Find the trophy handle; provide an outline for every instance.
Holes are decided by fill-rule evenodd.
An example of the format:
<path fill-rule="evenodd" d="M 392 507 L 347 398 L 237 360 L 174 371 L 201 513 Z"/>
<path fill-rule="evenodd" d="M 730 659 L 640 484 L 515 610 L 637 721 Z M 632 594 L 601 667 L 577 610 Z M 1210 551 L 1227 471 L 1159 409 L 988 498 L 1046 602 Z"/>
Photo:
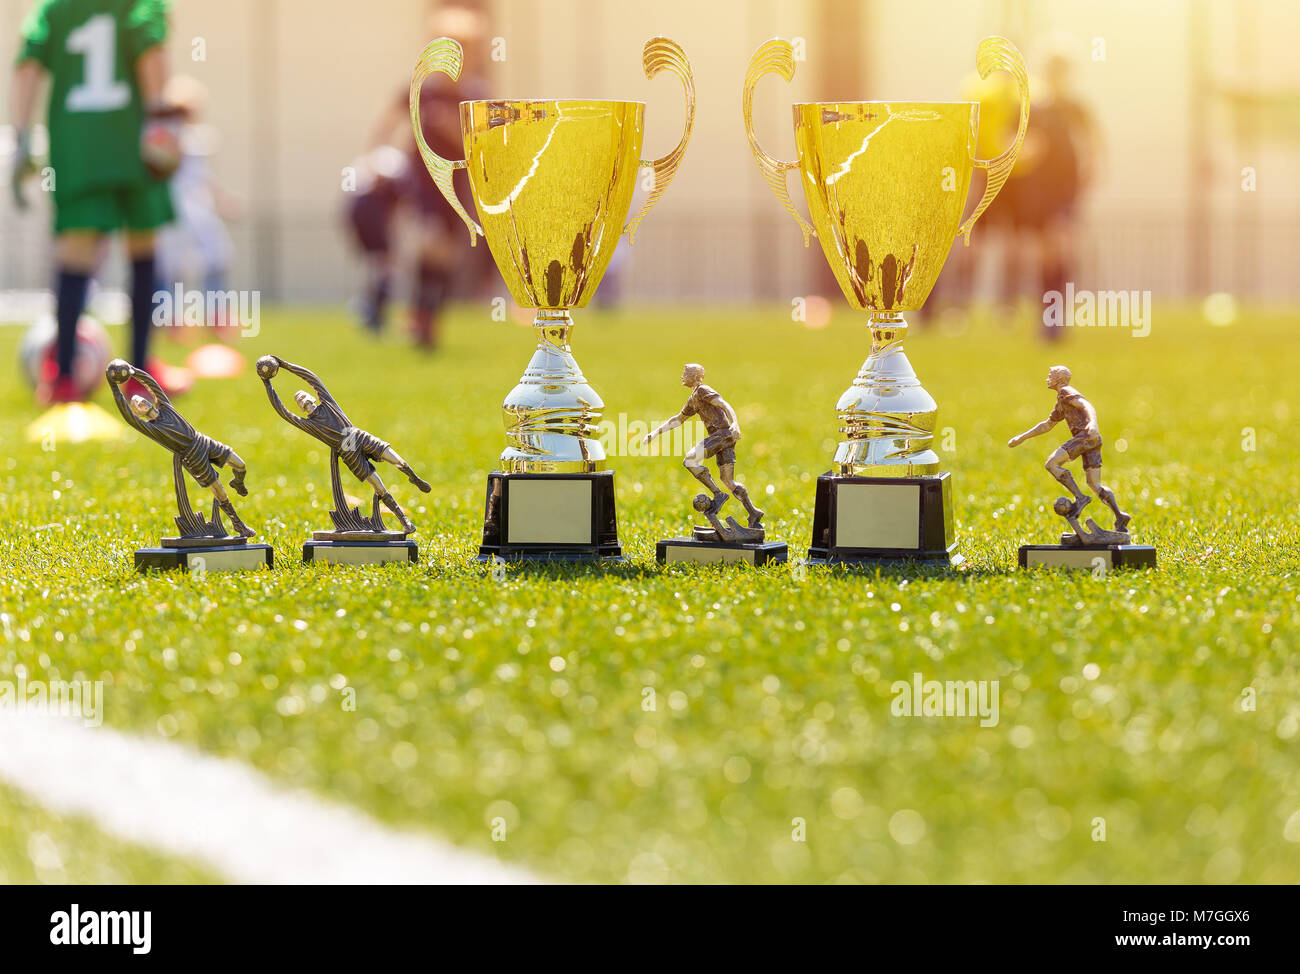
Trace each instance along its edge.
<path fill-rule="evenodd" d="M 977 51 L 977 67 L 981 78 L 987 78 L 994 70 L 1003 69 L 1012 74 L 1016 81 L 1020 97 L 1019 125 L 1014 142 L 1006 151 L 990 160 L 972 159 L 974 166 L 987 170 L 988 175 L 983 195 L 972 215 L 957 230 L 964 238 L 964 245 L 969 246 L 971 232 L 976 221 L 993 201 L 1011 173 L 1026 134 L 1030 109 L 1029 91 L 1025 65 L 1020 51 L 1007 39 L 995 34 L 981 39 Z"/>
<path fill-rule="evenodd" d="M 637 230 L 642 219 L 660 199 L 677 170 L 683 157 L 692 131 L 695 112 L 695 90 L 689 61 L 683 49 L 675 42 L 663 36 L 654 36 L 643 47 L 643 70 L 648 81 L 665 69 L 678 76 L 683 85 L 686 101 L 686 114 L 684 131 L 679 143 L 671 152 L 657 160 L 640 160 L 639 167 L 652 168 L 654 175 L 654 186 L 635 215 L 623 228 L 629 238 L 629 244 L 634 244 Z"/>
<path fill-rule="evenodd" d="M 786 173 L 798 167 L 800 163 L 780 161 L 767 154 L 759 144 L 753 125 L 753 91 L 761 77 L 769 73 L 777 73 L 789 83 L 796 72 L 791 42 L 775 37 L 760 46 L 751 58 L 744 85 L 742 104 L 745 127 L 751 150 L 773 194 L 798 224 L 803 234 L 805 248 L 816 233 L 815 229 L 796 209 L 788 192 Z"/>
<path fill-rule="evenodd" d="M 422 83 L 432 73 L 441 72 L 454 81 L 459 78 L 463 62 L 463 52 L 459 43 L 452 38 L 442 37 L 432 41 L 423 50 L 412 77 L 409 100 L 413 132 L 421 156 L 434 182 L 448 203 L 465 223 L 470 235 L 471 246 L 476 245 L 477 237 L 483 235 L 483 229 L 464 209 L 454 189 L 453 174 L 456 169 L 465 169 L 466 163 L 462 160 L 447 160 L 435 153 L 426 142 L 420 116 L 420 95 Z"/>

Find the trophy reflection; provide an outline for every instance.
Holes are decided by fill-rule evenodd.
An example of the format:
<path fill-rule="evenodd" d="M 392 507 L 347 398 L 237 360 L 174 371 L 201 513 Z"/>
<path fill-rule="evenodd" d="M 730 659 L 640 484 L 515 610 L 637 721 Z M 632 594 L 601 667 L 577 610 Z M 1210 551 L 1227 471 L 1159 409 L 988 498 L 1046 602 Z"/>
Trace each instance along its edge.
<path fill-rule="evenodd" d="M 662 195 L 683 157 L 694 119 L 694 88 L 689 62 L 677 43 L 656 36 L 643 47 L 643 69 L 648 80 L 666 70 L 680 78 L 686 93 L 686 127 L 678 147 L 659 160 L 641 161 L 645 106 L 642 102 L 582 100 L 489 100 L 461 102 L 459 114 L 466 160 L 444 160 L 427 146 L 418 112 L 422 81 L 435 71 L 457 79 L 463 58 L 459 43 L 447 37 L 432 41 L 422 53 L 411 82 L 412 123 L 419 150 L 436 185 L 467 226 L 473 244 L 484 235 L 497 266 L 517 305 L 536 309 L 536 349 L 522 377 L 503 403 L 507 445 L 500 457 L 500 470 L 489 474 L 483 539 L 478 559 L 620 559 L 612 472 L 607 470 L 605 450 L 594 434 L 605 404 L 583 374 L 570 349 L 571 309 L 586 307 L 607 267 L 623 231 L 633 243 L 640 222 Z M 451 184 L 454 170 L 466 168 L 481 226 L 462 207 Z M 626 220 L 641 168 L 652 168 L 654 184 L 635 216 Z"/>
<path fill-rule="evenodd" d="M 815 234 L 847 299 L 856 308 L 867 311 L 872 340 L 870 355 L 836 406 L 842 435 L 828 473 L 818 478 L 810 561 L 824 563 L 903 559 L 957 561 L 950 479 L 932 445 L 937 415 L 936 401 L 921 385 L 902 347 L 908 326 L 903 313 L 921 308 L 938 276 L 957 234 L 968 242 L 973 225 L 996 196 L 1009 175 L 1026 132 L 1030 104 L 1024 63 L 1018 50 L 1003 37 L 985 37 L 978 46 L 977 65 L 981 78 L 1000 68 L 1014 75 L 1020 92 L 1020 120 L 1014 143 L 991 161 L 975 157 L 979 103 L 859 102 L 794 104 L 793 113 L 797 162 L 774 160 L 759 145 L 753 127 L 753 91 L 762 75 L 775 72 L 789 82 L 795 73 L 791 43 L 776 38 L 761 45 L 751 59 L 743 92 L 743 112 L 751 149 L 771 190 L 803 231 L 805 247 Z M 962 215 L 974 167 L 987 170 L 987 182 L 979 204 L 964 223 Z M 800 175 L 812 224 L 796 210 L 786 187 L 786 174 L 793 169 Z"/>

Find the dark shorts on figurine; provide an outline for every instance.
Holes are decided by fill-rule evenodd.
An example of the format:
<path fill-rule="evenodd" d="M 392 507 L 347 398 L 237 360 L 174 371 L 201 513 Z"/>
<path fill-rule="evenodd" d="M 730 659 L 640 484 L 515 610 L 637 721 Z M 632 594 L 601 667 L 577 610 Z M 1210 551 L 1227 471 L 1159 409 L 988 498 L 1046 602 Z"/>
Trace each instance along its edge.
<path fill-rule="evenodd" d="M 202 434 L 196 433 L 193 444 L 181 459 L 182 465 L 193 477 L 200 487 L 210 487 L 219 479 L 215 468 L 225 464 L 233 451 L 231 447 Z"/>
<path fill-rule="evenodd" d="M 713 457 L 719 465 L 736 463 L 735 446 L 739 438 L 729 430 L 722 430 L 706 437 L 700 444 L 706 458 Z"/>
<path fill-rule="evenodd" d="M 1102 457 L 1101 453 L 1102 439 L 1099 434 L 1082 433 L 1073 437 L 1062 446 L 1071 460 L 1082 456 L 1084 469 L 1102 467 Z"/>
<path fill-rule="evenodd" d="M 354 427 L 345 434 L 339 452 L 339 456 L 350 471 L 361 481 L 365 481 L 375 473 L 375 467 L 370 461 L 380 461 L 389 447 L 389 443 L 366 431 Z"/>

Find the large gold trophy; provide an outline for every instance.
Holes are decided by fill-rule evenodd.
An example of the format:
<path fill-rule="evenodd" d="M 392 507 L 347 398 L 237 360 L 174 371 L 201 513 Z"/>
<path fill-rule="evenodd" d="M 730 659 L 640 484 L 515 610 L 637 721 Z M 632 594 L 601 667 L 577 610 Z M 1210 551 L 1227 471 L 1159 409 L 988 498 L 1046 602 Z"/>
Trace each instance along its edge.
<path fill-rule="evenodd" d="M 645 106 L 642 102 L 582 100 L 483 100 L 459 104 L 465 161 L 441 159 L 425 142 L 419 112 L 419 92 L 424 79 L 436 71 L 458 79 L 463 51 L 452 38 L 436 39 L 425 48 L 414 71 L 410 92 L 412 123 L 419 150 L 435 183 L 468 227 L 472 244 L 482 235 L 516 303 L 536 310 L 537 348 L 521 379 L 503 403 L 507 442 L 498 471 L 489 474 L 483 539 L 478 559 L 620 559 L 613 482 L 602 444 L 594 436 L 604 405 L 579 368 L 570 349 L 571 309 L 586 307 L 610 261 L 622 231 L 632 243 L 641 220 L 662 195 L 683 157 L 694 119 L 694 88 L 689 62 L 677 43 L 659 36 L 644 44 L 643 65 L 647 79 L 665 70 L 680 77 L 686 93 L 686 129 L 677 147 L 658 161 L 641 161 Z M 453 171 L 466 168 L 481 226 L 463 209 L 452 186 Z M 653 169 L 653 185 L 635 216 L 626 220 L 641 168 Z"/>
<path fill-rule="evenodd" d="M 976 61 L 981 78 L 1001 68 L 1014 75 L 1020 94 L 1020 118 L 1014 144 L 991 161 L 975 157 L 979 103 L 858 102 L 794 104 L 793 109 L 797 162 L 774 160 L 760 147 L 753 128 L 753 90 L 762 76 L 774 72 L 791 81 L 795 67 L 791 43 L 777 38 L 762 44 L 751 58 L 743 94 L 743 111 L 751 149 L 772 191 L 803 230 L 805 246 L 815 234 L 846 297 L 854 307 L 868 312 L 872 338 L 871 353 L 837 406 L 842 436 L 829 473 L 818 478 L 810 562 L 849 562 L 901 559 L 948 561 L 956 556 L 950 479 L 932 445 L 937 413 L 936 401 L 924 390 L 902 348 L 908 326 L 903 313 L 921 308 L 938 276 L 957 234 L 969 242 L 970 230 L 1007 180 L 1025 135 L 1030 111 L 1024 59 L 1011 42 L 996 36 L 981 40 Z M 975 168 L 988 171 L 982 198 L 966 222 L 961 217 Z M 799 172 L 812 224 L 799 215 L 787 191 L 786 173 Z"/>

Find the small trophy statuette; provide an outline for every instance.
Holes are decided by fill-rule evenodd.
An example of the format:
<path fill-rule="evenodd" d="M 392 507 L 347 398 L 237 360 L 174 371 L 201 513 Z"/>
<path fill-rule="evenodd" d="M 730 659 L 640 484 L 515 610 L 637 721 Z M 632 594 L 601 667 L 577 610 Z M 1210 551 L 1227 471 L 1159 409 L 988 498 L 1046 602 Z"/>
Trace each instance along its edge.
<path fill-rule="evenodd" d="M 682 464 L 710 493 L 697 494 L 693 500 L 693 509 L 707 519 L 709 526 L 695 525 L 693 538 L 664 539 L 657 543 L 656 555 L 658 562 L 743 562 L 753 564 L 787 561 L 786 543 L 767 542 L 762 520 L 765 513 L 754 504 L 746 488 L 735 480 L 736 446 L 741 438 L 741 430 L 734 408 L 713 389 L 703 383 L 705 368 L 697 363 L 687 363 L 682 370 L 681 384 L 692 391 L 680 412 L 643 437 L 643 445 L 697 416 L 704 424 L 707 436 L 687 452 Z M 725 522 L 718 517 L 722 508 L 732 496 L 742 504 L 748 515 L 746 526 L 739 524 L 733 516 L 727 516 Z M 714 480 L 704 463 L 713 457 L 724 491 Z"/>
<path fill-rule="evenodd" d="M 431 488 L 387 442 L 353 424 L 317 375 L 307 369 L 270 354 L 259 359 L 256 367 L 273 408 L 289 424 L 313 436 L 330 448 L 332 495 L 335 507 L 329 512 L 336 530 L 314 532 L 313 539 L 304 544 L 303 560 L 348 564 L 367 564 L 418 560 L 418 545 L 406 537 L 417 530 L 383 482 L 374 464 L 383 460 L 395 466 L 423 493 Z M 372 513 L 364 516 L 357 507 L 350 507 L 343 492 L 340 476 L 340 461 L 358 479 L 373 488 Z M 282 403 L 271 382 L 281 368 L 304 380 L 315 394 L 299 389 L 293 398 L 301 414 L 291 411 Z M 389 509 L 402 525 L 402 531 L 388 531 L 382 517 L 380 504 Z"/>
<path fill-rule="evenodd" d="M 195 572 L 249 569 L 273 565 L 273 552 L 270 545 L 247 543 L 256 533 L 241 520 L 220 480 L 217 468 L 228 467 L 233 473 L 229 486 L 240 496 L 247 496 L 245 462 L 231 447 L 199 432 L 178 412 L 152 376 L 121 359 L 113 359 L 104 372 L 120 413 L 131 427 L 173 453 L 173 477 L 178 513 L 175 519 L 180 533 L 178 537 L 161 539 L 160 547 L 141 549 L 135 553 L 135 566 L 140 572 L 183 567 Z M 209 519 L 193 511 L 184 477 L 184 471 L 214 496 Z M 134 379 L 147 394 L 134 394 L 129 400 L 121 387 Z M 230 535 L 220 517 L 223 512 L 229 519 L 236 533 Z"/>
<path fill-rule="evenodd" d="M 1008 447 L 1014 448 L 1026 440 L 1049 432 L 1064 419 L 1071 437 L 1048 457 L 1044 469 L 1072 495 L 1058 497 L 1053 504 L 1053 511 L 1065 520 L 1072 530 L 1062 534 L 1060 545 L 1024 545 L 1019 550 L 1020 567 L 1046 566 L 1060 568 L 1156 567 L 1156 552 L 1152 546 L 1133 544 L 1128 527 L 1132 517 L 1121 509 L 1113 491 L 1101 482 L 1102 442 L 1096 410 L 1088 400 L 1071 385 L 1072 373 L 1065 365 L 1050 367 L 1046 381 L 1047 387 L 1056 393 L 1056 401 L 1048 418 L 1008 441 Z M 1090 517 L 1083 526 L 1078 518 L 1093 499 L 1081 489 L 1066 464 L 1081 457 L 1087 486 L 1114 514 L 1114 525 L 1112 530 L 1103 529 Z"/>

